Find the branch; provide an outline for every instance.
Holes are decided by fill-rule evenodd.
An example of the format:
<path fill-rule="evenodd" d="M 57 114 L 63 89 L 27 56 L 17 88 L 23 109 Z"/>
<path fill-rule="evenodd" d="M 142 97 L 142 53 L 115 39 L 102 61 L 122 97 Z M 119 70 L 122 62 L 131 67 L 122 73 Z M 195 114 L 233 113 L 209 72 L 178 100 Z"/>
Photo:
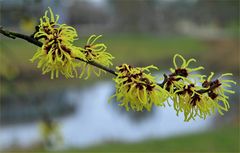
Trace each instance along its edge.
<path fill-rule="evenodd" d="M 27 41 L 39 47 L 40 47 L 44 44 L 43 43 L 35 39 L 34 38 L 27 35 L 22 34 L 14 32 L 8 31 L 9 30 L 4 30 L 3 27 L 0 27 L 0 33 L 10 38 L 14 39 L 19 38 Z M 75 59 L 79 60 L 96 67 L 103 70 L 116 76 L 117 76 L 116 72 L 113 70 L 105 66 L 93 61 L 87 61 L 83 59 L 76 57 Z M 164 79 L 163 82 L 158 84 L 159 86 L 163 88 L 164 84 L 168 81 L 168 77 L 165 73 L 164 75 Z M 201 94 L 205 93 L 209 91 L 213 88 L 216 88 L 214 87 L 210 87 L 209 89 L 205 89 L 204 91 L 204 89 L 196 91 L 197 92 Z"/>
<path fill-rule="evenodd" d="M 43 45 L 42 42 L 39 41 L 29 36 L 18 33 L 13 32 L 6 30 L 3 29 L 3 27 L 0 27 L 0 33 L 1 33 L 6 36 L 13 39 L 20 38 L 25 40 L 37 46 L 41 47 Z"/>
<path fill-rule="evenodd" d="M 0 33 L 10 38 L 14 39 L 19 38 L 27 41 L 39 47 L 42 47 L 43 43 L 35 39 L 34 38 L 27 35 L 22 34 L 14 32 L 8 31 L 9 30 L 4 30 L 3 27 L 0 27 Z M 113 70 L 107 67 L 105 67 L 105 66 L 93 61 L 87 61 L 77 57 L 75 59 L 82 61 L 86 63 L 94 66 L 105 71 L 114 75 L 117 76 L 116 72 Z"/>

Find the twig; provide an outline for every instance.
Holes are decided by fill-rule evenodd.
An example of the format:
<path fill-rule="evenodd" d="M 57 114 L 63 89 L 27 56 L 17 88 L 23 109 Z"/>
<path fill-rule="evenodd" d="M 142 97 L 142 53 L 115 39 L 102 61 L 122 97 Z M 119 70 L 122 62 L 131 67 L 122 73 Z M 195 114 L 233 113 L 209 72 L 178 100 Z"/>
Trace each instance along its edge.
<path fill-rule="evenodd" d="M 4 30 L 3 27 L 0 27 L 0 33 L 10 38 L 14 39 L 19 38 L 27 41 L 39 47 L 40 47 L 44 44 L 43 43 L 35 39 L 34 38 L 27 35 L 22 34 L 14 32 L 8 31 L 9 30 Z M 103 70 L 116 76 L 117 76 L 116 72 L 113 70 L 107 67 L 105 67 L 105 66 L 93 61 L 87 61 L 83 59 L 76 57 L 75 59 L 79 60 L 96 67 Z M 201 94 L 205 93 L 209 91 L 214 88 L 215 88 L 214 86 L 207 89 L 202 89 L 195 92 L 197 92 Z M 168 81 L 168 77 L 165 73 L 164 75 L 164 79 L 163 82 L 158 84 L 159 86 L 163 88 L 164 84 Z"/>
<path fill-rule="evenodd" d="M 25 35 L 18 33 L 13 32 L 6 30 L 3 29 L 3 27 L 0 27 L 0 33 L 1 33 L 6 36 L 13 39 L 20 38 L 25 40 L 37 46 L 41 47 L 43 45 L 42 42 L 39 41 L 33 38 L 26 35 Z"/>

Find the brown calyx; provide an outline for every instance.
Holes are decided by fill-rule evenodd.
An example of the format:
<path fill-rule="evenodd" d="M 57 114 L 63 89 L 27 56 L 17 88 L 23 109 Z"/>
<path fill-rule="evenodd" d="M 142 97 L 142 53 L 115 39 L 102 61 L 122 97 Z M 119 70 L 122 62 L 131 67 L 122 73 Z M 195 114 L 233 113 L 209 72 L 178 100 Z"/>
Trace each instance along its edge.
<path fill-rule="evenodd" d="M 214 92 L 215 89 L 221 86 L 221 84 L 219 80 L 217 79 L 213 81 L 209 81 L 205 80 L 202 84 L 202 87 L 207 88 L 209 89 L 205 90 L 208 94 L 209 97 L 214 100 L 215 99 L 217 98 L 218 94 Z"/>

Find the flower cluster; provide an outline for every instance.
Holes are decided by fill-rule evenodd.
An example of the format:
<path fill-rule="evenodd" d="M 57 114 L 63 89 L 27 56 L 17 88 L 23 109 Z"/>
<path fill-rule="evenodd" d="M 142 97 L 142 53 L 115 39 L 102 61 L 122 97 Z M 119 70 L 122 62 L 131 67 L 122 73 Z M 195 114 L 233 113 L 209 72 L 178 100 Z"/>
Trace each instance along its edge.
<path fill-rule="evenodd" d="M 135 67 L 135 68 L 129 65 L 125 64 L 122 65 L 118 67 L 117 66 L 118 73 L 117 71 L 117 76 L 114 80 L 116 84 L 116 91 L 115 95 L 112 96 L 115 97 L 118 102 L 121 102 L 120 106 L 125 106 L 126 110 L 129 110 L 129 105 L 131 109 L 138 111 L 142 111 L 144 109 L 148 109 L 146 110 L 150 111 L 152 107 L 152 105 L 160 106 L 164 106 L 164 103 L 168 97 L 168 92 L 162 88 L 158 85 L 157 84 L 154 77 L 149 73 L 149 69 L 158 69 L 154 66 L 149 66 L 141 68 L 139 67 Z"/>
<path fill-rule="evenodd" d="M 180 112 L 183 113 L 185 121 L 195 120 L 196 116 L 205 119 L 208 115 L 212 115 L 217 111 L 222 115 L 224 111 L 228 111 L 229 108 L 228 97 L 225 93 L 235 93 L 231 90 L 225 88 L 227 87 L 231 87 L 230 83 L 237 84 L 231 80 L 224 80 L 223 77 L 232 75 L 229 73 L 221 75 L 218 79 L 212 81 L 213 73 L 205 80 L 206 76 L 195 73 L 199 70 L 204 68 L 201 66 L 193 68 L 189 67 L 191 62 L 195 62 L 197 61 L 194 59 L 185 60 L 180 54 L 176 54 L 173 59 L 174 68 L 170 68 L 171 74 L 167 75 L 164 75 L 164 79 L 163 83 L 159 84 L 156 81 L 155 77 L 153 77 L 149 71 L 152 69 L 158 69 L 154 66 L 142 67 L 133 67 L 129 65 L 125 64 L 117 67 L 117 76 L 114 80 L 116 84 L 116 93 L 111 97 L 116 97 L 116 101 L 120 102 L 120 106 L 124 106 L 127 110 L 131 109 L 137 111 L 142 111 L 144 108 L 150 111 L 153 105 L 160 106 L 164 106 L 169 97 L 172 100 L 174 109 L 175 109 L 178 116 Z M 182 62 L 179 67 L 177 63 L 178 58 Z M 198 81 L 203 85 L 199 85 Z"/>
<path fill-rule="evenodd" d="M 204 68 L 203 67 L 191 68 L 188 67 L 190 62 L 196 60 L 192 59 L 187 61 L 180 55 L 176 54 L 174 57 L 173 64 L 174 62 L 175 69 L 170 69 L 172 73 L 165 78 L 164 83 L 164 88 L 168 91 L 173 102 L 173 106 L 177 113 L 177 115 L 181 112 L 183 112 L 185 122 L 196 118 L 196 116 L 200 117 L 205 119 L 208 115 L 215 113 L 216 108 L 220 114 L 224 113 L 221 111 L 226 111 L 229 109 L 228 98 L 225 94 L 225 92 L 234 93 L 233 91 L 225 89 L 225 87 L 232 87 L 228 83 L 236 83 L 231 80 L 224 80 L 220 81 L 222 77 L 231 74 L 226 74 L 222 75 L 219 79 L 212 81 L 211 80 L 213 73 L 209 76 L 207 80 L 203 79 L 206 77 L 204 75 L 196 74 L 190 74 L 194 72 Z M 176 61 L 177 56 L 183 61 L 180 67 L 177 66 Z M 203 84 L 200 86 L 197 85 L 196 80 L 192 80 L 197 78 Z"/>
<path fill-rule="evenodd" d="M 54 78 L 54 76 L 58 77 L 60 72 L 68 78 L 69 77 L 73 77 L 75 72 L 75 75 L 77 75 L 77 71 L 76 69 L 79 65 L 79 64 L 75 59 L 75 57 L 84 58 L 83 53 L 79 52 L 78 48 L 72 45 L 71 43 L 77 38 L 77 34 L 75 29 L 72 27 L 65 25 L 66 24 L 61 25 L 57 23 L 59 16 L 54 17 L 54 15 L 51 9 L 49 7 L 49 12 L 47 11 L 45 12 L 45 16 L 44 16 L 40 19 L 40 23 L 38 31 L 35 33 L 34 38 L 39 39 L 43 42 L 43 46 L 40 48 L 38 50 L 35 54 L 31 60 L 32 62 L 36 60 L 37 59 L 39 59 L 38 66 L 38 68 L 42 68 L 43 74 L 50 72 L 51 72 L 51 78 Z M 48 13 L 50 13 L 50 18 L 48 17 Z"/>
<path fill-rule="evenodd" d="M 100 64 L 104 64 L 108 67 L 112 64 L 110 60 L 114 58 L 110 54 L 105 52 L 106 48 L 105 44 L 99 44 L 93 45 L 94 42 L 99 38 L 94 35 L 89 38 L 87 45 L 83 48 L 75 46 L 72 43 L 76 40 L 78 36 L 76 30 L 72 27 L 65 24 L 59 24 L 58 22 L 59 16 L 57 15 L 55 16 L 49 7 L 49 11 L 46 11 L 44 16 L 40 19 L 40 23 L 37 27 L 37 30 L 34 35 L 34 38 L 37 39 L 43 43 L 42 47 L 38 49 L 38 50 L 32 58 L 31 61 L 39 60 L 37 67 L 42 69 L 43 74 L 51 72 L 51 78 L 58 77 L 60 72 L 67 78 L 77 77 L 79 69 L 83 66 L 83 70 L 81 72 L 80 77 L 85 73 L 87 64 L 88 61 L 95 62 L 100 62 Z M 89 66 L 87 72 L 89 77 L 92 66 Z M 85 64 L 81 62 L 84 60 Z"/>

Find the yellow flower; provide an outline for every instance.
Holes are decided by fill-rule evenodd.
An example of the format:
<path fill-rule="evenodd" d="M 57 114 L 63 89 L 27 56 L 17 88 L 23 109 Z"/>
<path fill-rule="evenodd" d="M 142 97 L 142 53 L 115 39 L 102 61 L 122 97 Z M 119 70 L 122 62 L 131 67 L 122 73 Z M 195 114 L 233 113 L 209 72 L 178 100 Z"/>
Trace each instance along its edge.
<path fill-rule="evenodd" d="M 177 112 L 178 116 L 179 112 L 183 112 L 184 114 L 184 121 L 188 121 L 192 119 L 196 120 L 195 119 L 197 116 L 201 118 L 206 119 L 207 116 L 210 115 L 214 114 L 216 109 L 219 113 L 219 114 L 223 115 L 223 111 L 228 111 L 229 107 L 228 98 L 229 97 L 225 95 L 225 92 L 231 93 L 235 92 L 224 87 L 231 87 L 230 83 L 236 84 L 237 83 L 231 80 L 225 80 L 221 79 L 225 76 L 227 76 L 232 75 L 229 73 L 221 75 L 217 80 L 211 81 L 212 77 L 213 77 L 213 73 L 211 73 L 207 80 L 201 80 L 202 84 L 202 87 L 197 86 L 193 84 L 190 84 L 182 89 L 176 90 L 174 96 L 172 96 L 174 108 Z"/>
<path fill-rule="evenodd" d="M 207 115 L 210 115 L 212 110 L 214 109 L 212 102 L 208 101 L 207 97 L 209 97 L 205 94 L 202 94 L 196 91 L 198 91 L 204 89 L 193 84 L 191 84 L 186 86 L 185 86 L 183 90 L 180 91 L 180 90 L 176 92 L 176 93 L 173 97 L 173 106 L 177 113 L 178 116 L 179 114 L 179 112 L 183 112 L 184 116 L 184 121 L 188 121 L 192 119 L 195 120 L 196 116 L 205 119 Z"/>
<path fill-rule="evenodd" d="M 178 54 L 175 54 L 173 60 L 174 68 L 170 68 L 170 70 L 172 73 L 172 75 L 185 77 L 185 78 L 189 76 L 189 74 L 191 78 L 198 77 L 202 78 L 201 77 L 201 75 L 197 74 L 192 74 L 192 72 L 193 72 L 204 69 L 202 66 L 201 66 L 194 68 L 190 68 L 188 67 L 191 62 L 196 62 L 196 60 L 192 58 L 188 60 L 184 59 L 184 57 Z M 177 62 L 177 58 L 179 58 L 182 62 L 181 66 L 178 66 Z"/>
<path fill-rule="evenodd" d="M 52 17 L 48 18 L 48 11 L 46 11 L 45 16 L 40 20 L 39 31 L 35 33 L 34 37 L 37 38 L 41 38 L 40 40 L 42 41 L 43 45 L 35 54 L 31 60 L 32 62 L 38 59 L 39 60 L 37 68 L 42 68 L 43 75 L 44 74 L 50 72 L 51 72 L 51 77 L 53 80 L 54 76 L 58 77 L 59 76 L 59 72 L 63 74 L 66 78 L 77 76 L 77 70 L 76 68 L 81 66 L 81 64 L 75 59 L 78 58 L 84 59 L 84 55 L 80 50 L 79 48 L 72 45 L 71 43 L 76 39 L 77 35 L 76 30 L 72 27 L 62 24 L 61 25 L 57 23 L 58 19 L 57 15 L 55 20 L 53 13 L 49 7 L 50 16 Z"/>
<path fill-rule="evenodd" d="M 117 76 L 114 80 L 116 84 L 116 93 L 111 97 L 116 97 L 116 100 L 121 103 L 120 106 L 125 106 L 126 110 L 129 111 L 129 105 L 132 110 L 141 111 L 146 108 L 149 112 L 150 111 L 152 107 L 152 105 L 160 106 L 164 106 L 164 102 L 168 97 L 168 92 L 160 87 L 156 82 L 154 77 L 149 73 L 145 73 L 150 71 L 148 70 L 151 69 L 158 69 L 154 66 L 150 66 L 142 68 L 138 67 L 134 68 L 129 65 L 125 64 L 122 65 L 118 67 L 117 66 L 118 73 L 117 71 Z"/>
<path fill-rule="evenodd" d="M 207 91 L 208 96 L 208 100 L 212 102 L 216 107 L 219 113 L 219 114 L 223 115 L 223 112 L 221 111 L 228 111 L 229 107 L 229 97 L 225 94 L 230 93 L 228 94 L 232 94 L 236 93 L 232 90 L 226 88 L 230 88 L 233 86 L 230 84 L 236 84 L 236 82 L 232 80 L 230 80 L 222 79 L 226 76 L 232 76 L 232 74 L 231 73 L 227 73 L 223 74 L 218 78 L 214 80 L 212 80 L 212 78 L 214 75 L 214 73 L 212 71 L 211 74 L 206 80 L 202 80 L 202 85 L 204 88 L 208 88 L 208 93 Z"/>
<path fill-rule="evenodd" d="M 107 46 L 106 48 L 105 44 L 101 43 L 93 44 L 103 35 L 95 36 L 97 35 L 91 35 L 87 41 L 87 43 L 82 51 L 84 53 L 86 60 L 91 62 L 95 62 L 107 67 L 111 66 L 112 64 L 111 60 L 114 58 L 110 53 L 106 52 Z M 101 71 L 106 72 L 100 69 L 97 69 L 92 66 L 85 63 L 83 66 L 81 75 L 80 76 L 81 79 L 85 73 L 87 73 L 86 80 L 90 75 L 91 71 L 92 71 L 98 76 L 100 76 Z"/>
<path fill-rule="evenodd" d="M 42 69 L 42 73 L 45 74 L 49 72 L 51 72 L 51 79 L 55 78 L 54 77 L 58 78 L 59 76 L 59 72 L 65 76 L 67 78 L 71 78 L 78 75 L 77 67 L 81 67 L 81 63 L 75 59 L 75 57 L 79 57 L 83 58 L 81 54 L 81 53 L 77 47 L 73 46 L 70 44 L 63 44 L 56 46 L 57 45 L 52 45 L 45 44 L 40 48 L 39 48 L 37 52 L 36 52 L 31 60 L 32 62 L 38 59 L 38 63 L 37 67 Z"/>
<path fill-rule="evenodd" d="M 38 39 L 42 39 L 46 41 L 53 41 L 55 37 L 58 37 L 58 40 L 61 41 L 68 42 L 72 42 L 77 39 L 78 36 L 76 30 L 72 27 L 65 24 L 59 24 L 58 21 L 59 17 L 57 14 L 55 17 L 50 7 L 49 9 L 49 13 L 48 12 L 47 10 L 42 18 L 40 18 L 40 24 L 38 27 L 38 31 L 35 33 L 34 38 Z M 50 12 L 50 18 L 48 17 Z"/>
<path fill-rule="evenodd" d="M 188 84 L 194 84 L 193 81 L 193 79 L 196 83 L 196 79 L 199 79 L 203 77 L 202 75 L 198 74 L 194 74 L 192 73 L 205 68 L 201 66 L 194 68 L 189 68 L 189 64 L 192 62 L 196 62 L 196 60 L 192 58 L 188 60 L 184 59 L 184 57 L 178 54 L 176 54 L 173 59 L 174 68 L 170 68 L 170 70 L 172 73 L 166 78 L 166 82 L 164 85 L 164 89 L 166 89 L 170 94 L 174 95 L 176 90 L 183 90 L 184 87 Z M 177 58 L 179 58 L 182 63 L 181 63 L 179 67 L 177 63 Z"/>

